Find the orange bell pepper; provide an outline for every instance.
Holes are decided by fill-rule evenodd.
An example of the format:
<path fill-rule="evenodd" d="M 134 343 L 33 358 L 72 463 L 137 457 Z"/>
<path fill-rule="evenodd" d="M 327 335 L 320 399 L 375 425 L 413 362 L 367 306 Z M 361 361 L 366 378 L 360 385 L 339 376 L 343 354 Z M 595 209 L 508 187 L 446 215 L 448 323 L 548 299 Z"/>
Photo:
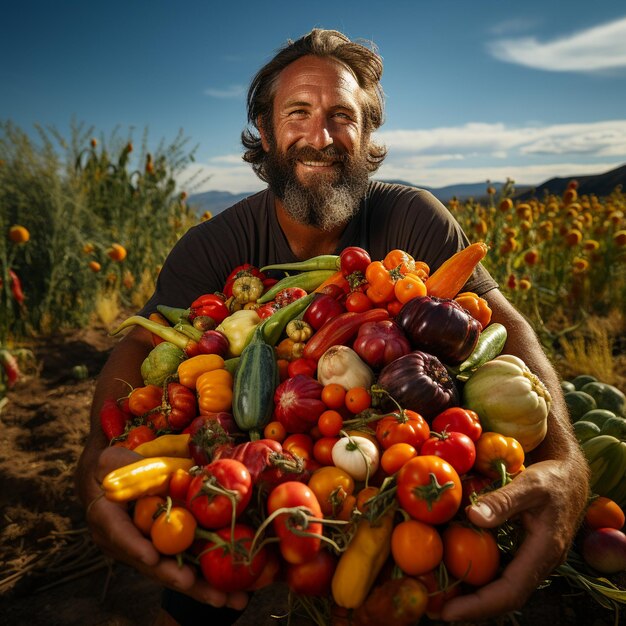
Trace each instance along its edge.
<path fill-rule="evenodd" d="M 202 374 L 206 372 L 224 368 L 224 360 L 221 356 L 214 354 L 200 354 L 183 361 L 178 366 L 177 371 L 180 383 L 191 389 L 196 389 L 197 380 Z"/>
<path fill-rule="evenodd" d="M 472 317 L 480 322 L 483 328 L 484 328 L 490 323 L 492 315 L 492 311 L 487 301 L 483 298 L 479 297 L 476 293 L 470 292 L 462 292 L 453 299 L 469 312 Z"/>
<path fill-rule="evenodd" d="M 206 414 L 222 412 L 230 412 L 232 407 L 233 391 L 233 376 L 227 370 L 223 369 L 216 369 L 205 372 L 199 376 L 196 382 L 196 389 L 198 393 L 198 403 L 200 414 Z"/>
<path fill-rule="evenodd" d="M 518 473 L 523 467 L 525 457 L 522 445 L 514 438 L 505 436 L 495 432 L 484 432 L 476 442 L 476 457 L 474 468 L 480 474 L 493 478 L 500 478 L 503 485 L 510 481 L 510 476 Z"/>

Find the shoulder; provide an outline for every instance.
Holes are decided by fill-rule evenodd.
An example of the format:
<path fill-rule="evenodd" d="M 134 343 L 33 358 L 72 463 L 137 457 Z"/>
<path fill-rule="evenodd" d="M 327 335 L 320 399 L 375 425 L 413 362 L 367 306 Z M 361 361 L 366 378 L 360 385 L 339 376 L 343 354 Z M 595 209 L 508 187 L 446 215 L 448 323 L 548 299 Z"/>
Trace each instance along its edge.
<path fill-rule="evenodd" d="M 396 183 L 390 183 L 379 181 L 371 181 L 368 190 L 368 197 L 374 204 L 388 204 L 393 202 L 406 203 L 414 203 L 428 205 L 438 205 L 444 207 L 439 200 L 428 190 L 406 184 Z"/>

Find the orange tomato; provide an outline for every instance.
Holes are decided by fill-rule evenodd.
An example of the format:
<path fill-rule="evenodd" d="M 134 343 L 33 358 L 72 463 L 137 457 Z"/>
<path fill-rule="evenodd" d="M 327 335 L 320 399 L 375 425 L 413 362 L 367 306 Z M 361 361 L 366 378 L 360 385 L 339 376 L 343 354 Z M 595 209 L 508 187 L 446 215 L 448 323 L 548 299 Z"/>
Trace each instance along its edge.
<path fill-rule="evenodd" d="M 286 434 L 286 430 L 282 423 L 278 421 L 271 421 L 265 426 L 264 431 L 264 437 L 275 441 L 282 442 L 285 440 Z"/>
<path fill-rule="evenodd" d="M 174 555 L 183 552 L 191 546 L 195 538 L 195 532 L 197 525 L 196 519 L 190 511 L 183 507 L 174 506 L 159 515 L 151 526 L 150 535 L 154 547 L 162 554 L 169 555 Z"/>
<path fill-rule="evenodd" d="M 308 482 L 308 486 L 315 495 L 320 505 L 322 512 L 325 516 L 330 516 L 336 514 L 342 507 L 345 499 L 354 492 L 355 485 L 354 480 L 346 471 L 334 466 L 325 466 L 315 471 L 312 475 Z"/>
<path fill-rule="evenodd" d="M 319 463 L 324 466 L 333 466 L 332 449 L 340 437 L 334 437 L 320 437 L 315 443 L 313 449 L 313 458 Z"/>
<path fill-rule="evenodd" d="M 336 437 L 341 431 L 343 424 L 343 419 L 340 413 L 335 410 L 330 409 L 323 412 L 318 419 L 318 427 L 322 436 L 327 437 Z"/>
<path fill-rule="evenodd" d="M 313 453 L 313 438 L 309 435 L 304 433 L 290 434 L 282 443 L 283 449 L 293 452 L 293 448 L 306 451 L 308 459 Z"/>
<path fill-rule="evenodd" d="M 379 493 L 380 489 L 374 486 L 365 487 L 358 492 L 356 498 L 356 507 L 360 512 L 365 513 L 368 507 L 368 501 Z"/>
<path fill-rule="evenodd" d="M 384 451 L 381 457 L 381 465 L 385 472 L 389 475 L 395 474 L 406 462 L 417 455 L 417 450 L 410 444 L 402 442 L 403 443 L 396 443 L 392 445 Z"/>
<path fill-rule="evenodd" d="M 125 248 L 121 245 L 117 243 L 113 243 L 109 249 L 108 248 L 107 255 L 114 261 L 119 262 L 124 260 L 127 256 L 127 252 Z"/>
<path fill-rule="evenodd" d="M 345 406 L 352 414 L 358 414 L 371 406 L 371 395 L 368 389 L 361 387 L 355 387 L 347 390 L 345 397 Z"/>
<path fill-rule="evenodd" d="M 133 389 L 129 395 L 128 402 L 129 409 L 132 414 L 140 417 L 152 409 L 162 405 L 163 387 L 151 384 Z"/>
<path fill-rule="evenodd" d="M 325 385 L 322 390 L 321 399 L 329 409 L 338 409 L 344 407 L 346 391 L 343 386 L 336 383 L 330 383 L 332 384 Z"/>
<path fill-rule="evenodd" d="M 434 526 L 415 520 L 405 520 L 394 527 L 391 539 L 391 548 L 393 559 L 403 572 L 411 576 L 415 576 L 429 572 L 439 565 L 443 557 L 443 544 L 440 534 Z"/>
<path fill-rule="evenodd" d="M 9 228 L 8 236 L 10 240 L 14 243 L 24 243 L 28 242 L 30 238 L 30 234 L 27 228 L 23 226 L 19 225 L 14 225 Z"/>
<path fill-rule="evenodd" d="M 159 508 L 165 506 L 166 500 L 160 496 L 151 495 L 138 498 L 135 504 L 133 514 L 133 523 L 145 536 L 150 536 L 151 528 L 154 522 L 154 516 Z"/>
<path fill-rule="evenodd" d="M 616 502 L 609 498 L 604 496 L 598 496 L 591 501 L 587 508 L 584 519 L 586 525 L 592 529 L 605 528 L 622 529 L 626 521 L 624 512 Z"/>

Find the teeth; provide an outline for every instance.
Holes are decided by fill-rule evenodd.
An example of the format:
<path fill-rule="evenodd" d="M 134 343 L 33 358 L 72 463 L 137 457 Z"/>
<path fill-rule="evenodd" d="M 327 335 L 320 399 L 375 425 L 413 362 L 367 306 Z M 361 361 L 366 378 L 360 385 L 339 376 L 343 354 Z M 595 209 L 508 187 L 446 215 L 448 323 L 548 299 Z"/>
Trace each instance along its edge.
<path fill-rule="evenodd" d="M 308 161 L 302 161 L 303 164 L 307 166 L 314 167 L 326 167 L 333 164 L 331 163 L 333 162 L 328 162 Z"/>

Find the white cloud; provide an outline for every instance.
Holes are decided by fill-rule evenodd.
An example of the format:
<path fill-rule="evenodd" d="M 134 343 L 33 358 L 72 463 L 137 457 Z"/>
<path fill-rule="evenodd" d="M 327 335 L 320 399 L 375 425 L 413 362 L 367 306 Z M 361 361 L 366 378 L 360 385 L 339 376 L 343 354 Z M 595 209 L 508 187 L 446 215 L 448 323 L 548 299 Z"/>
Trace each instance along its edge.
<path fill-rule="evenodd" d="M 231 85 L 224 88 L 207 88 L 204 90 L 204 94 L 214 98 L 223 99 L 229 99 L 238 98 L 242 96 L 246 91 L 246 86 L 239 84 Z"/>
<path fill-rule="evenodd" d="M 626 67 L 626 17 L 546 42 L 539 42 L 535 37 L 529 37 L 497 40 L 488 44 L 487 48 L 494 57 L 503 61 L 543 70 L 573 72 L 571 71 L 592 72 Z"/>
<path fill-rule="evenodd" d="M 513 18 L 494 25 L 489 29 L 492 34 L 499 36 L 515 32 L 518 33 L 522 31 L 526 31 L 536 26 L 538 22 L 536 19 L 518 18 Z"/>
<path fill-rule="evenodd" d="M 455 127 L 379 131 L 375 138 L 388 147 L 390 153 L 375 178 L 391 180 L 403 180 L 414 184 L 435 187 L 467 182 L 500 181 L 510 178 L 526 184 L 538 184 L 551 177 L 600 173 L 626 163 L 626 119 L 584 123 L 559 124 L 550 126 L 531 125 L 515 127 L 500 123 L 470 123 Z M 249 164 L 244 163 L 239 153 L 212 156 L 206 163 L 189 166 L 178 178 L 179 187 L 191 193 L 210 190 L 228 191 L 235 193 L 258 191 L 266 186 L 254 174 Z"/>

